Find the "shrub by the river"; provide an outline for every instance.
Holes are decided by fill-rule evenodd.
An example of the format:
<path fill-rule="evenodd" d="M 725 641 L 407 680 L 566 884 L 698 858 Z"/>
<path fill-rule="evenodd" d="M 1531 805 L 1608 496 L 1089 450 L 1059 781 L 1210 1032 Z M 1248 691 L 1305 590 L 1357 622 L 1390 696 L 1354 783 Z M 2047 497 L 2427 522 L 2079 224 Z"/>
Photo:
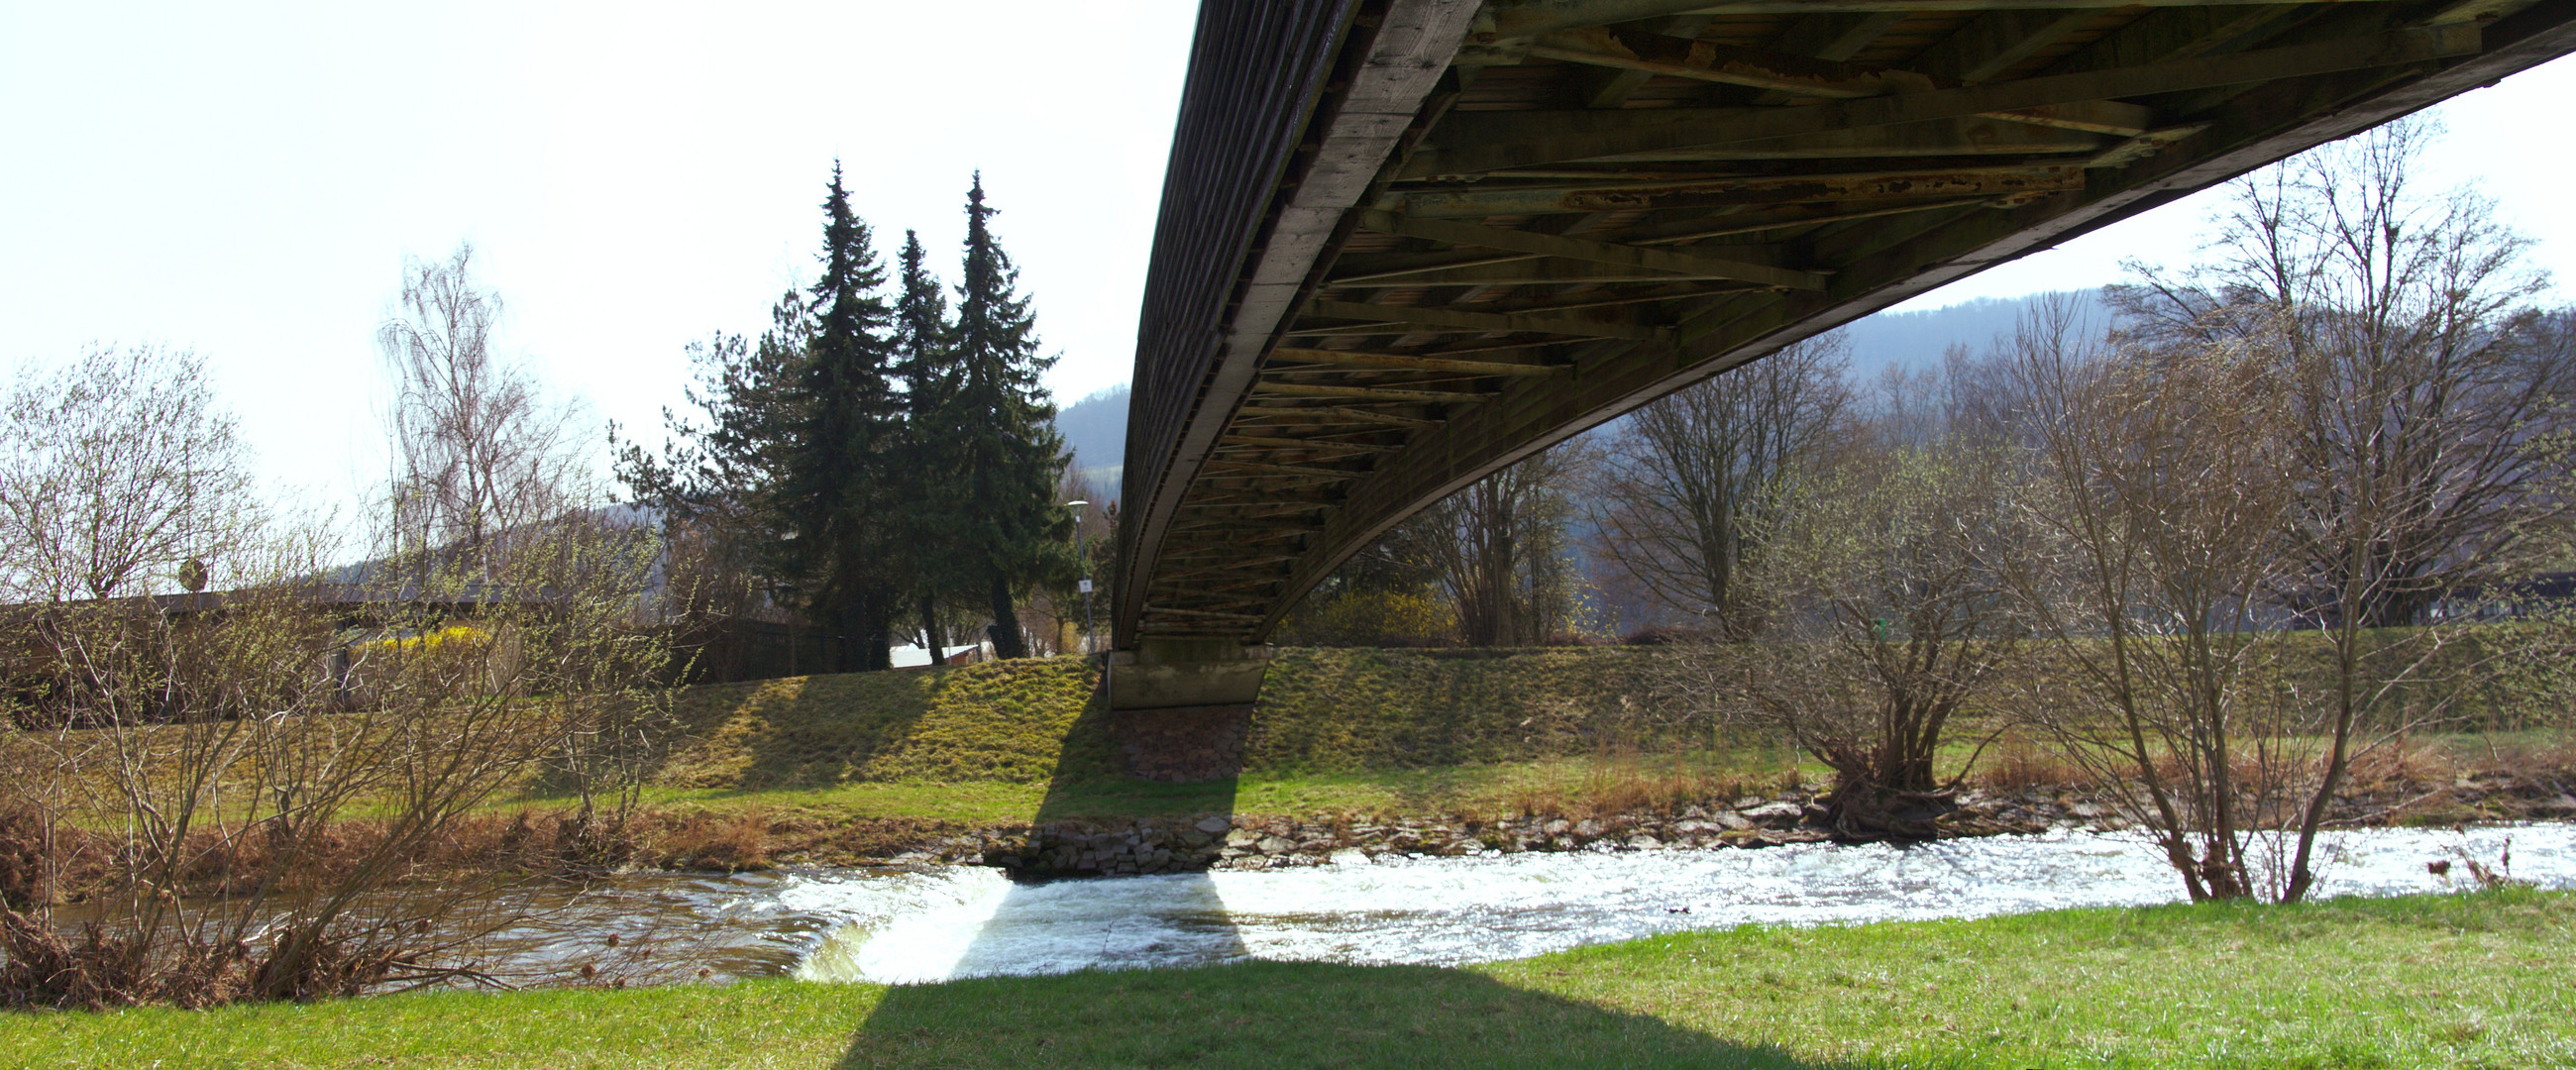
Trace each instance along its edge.
<path fill-rule="evenodd" d="M 634 627 L 633 605 L 654 556 L 649 540 L 576 522 L 514 532 L 508 553 L 469 565 L 451 554 L 398 559 L 379 568 L 383 583 L 322 586 L 316 557 L 281 549 L 255 581 L 168 613 L 148 602 L 59 603 L 19 620 L 9 648 L 39 651 L 50 679 L 11 711 L 13 723 L 56 726 L 1 741 L 0 880 L 0 1004 L 63 1007 L 313 998 L 476 978 L 474 941 L 514 921 L 479 906 L 510 869 L 466 860 L 456 848 L 494 794 L 540 780 L 569 786 L 580 805 L 565 818 L 596 853 L 594 830 L 622 824 L 665 692 L 653 686 L 668 654 Z M 339 621 L 353 603 L 430 642 L 346 642 Z M 83 918 L 76 927 L 57 917 L 56 906 L 77 894 Z M 439 619 L 468 612 L 470 627 Z"/>

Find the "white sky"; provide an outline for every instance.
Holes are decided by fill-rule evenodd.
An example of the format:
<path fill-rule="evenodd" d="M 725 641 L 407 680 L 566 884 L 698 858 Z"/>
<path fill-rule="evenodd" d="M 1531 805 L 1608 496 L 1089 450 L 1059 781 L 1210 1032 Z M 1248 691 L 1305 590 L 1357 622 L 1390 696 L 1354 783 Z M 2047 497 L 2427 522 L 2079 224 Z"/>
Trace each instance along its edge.
<path fill-rule="evenodd" d="M 1064 354 L 1050 382 L 1066 401 L 1125 379 L 1165 157 L 1196 7 L 1188 0 L 672 5 L 451 1 L 439 4 L 9 4 L 0 13 L 0 368 L 65 358 L 90 341 L 169 343 L 208 357 L 222 398 L 239 412 L 273 485 L 347 495 L 382 469 L 373 331 L 389 310 L 405 257 L 441 257 L 465 240 L 508 305 L 502 343 L 605 416 L 652 431 L 684 379 L 683 345 L 718 330 L 757 332 L 775 295 L 810 274 L 826 171 L 837 155 L 886 256 L 915 227 L 952 281 L 968 173 L 980 167 L 1050 350 Z M 2444 178 L 2480 178 L 2564 277 L 2576 277 L 2576 209 L 2560 191 L 2572 150 L 2540 117 L 2576 98 L 2576 67 L 2565 61 L 2445 105 Z M 1958 283 L 1908 307 L 2113 282 L 2121 256 L 2171 260 L 2189 255 L 2198 221 L 2188 202 Z"/>

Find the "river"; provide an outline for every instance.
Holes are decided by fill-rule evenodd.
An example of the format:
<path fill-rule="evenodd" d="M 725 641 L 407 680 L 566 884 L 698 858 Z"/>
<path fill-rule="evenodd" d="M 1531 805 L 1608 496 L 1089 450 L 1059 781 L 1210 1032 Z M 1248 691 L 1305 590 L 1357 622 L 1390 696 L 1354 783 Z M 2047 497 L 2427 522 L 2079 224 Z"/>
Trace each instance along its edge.
<path fill-rule="evenodd" d="M 2139 835 L 2059 829 L 2045 834 L 1961 839 L 1906 846 L 1806 844 L 1757 849 L 1538 852 L 1470 857 L 1339 856 L 1328 865 L 1015 885 L 991 868 L 955 867 L 907 871 L 825 869 L 737 875 L 635 874 L 584 890 L 531 895 L 546 923 L 507 934 L 494 950 L 505 961 L 579 968 L 618 934 L 623 949 L 657 948 L 645 974 L 655 980 L 792 975 L 819 981 L 926 982 L 966 976 L 1216 963 L 1249 958 L 1367 964 L 1458 964 L 1511 958 L 1662 933 L 1754 923 L 1819 924 L 1980 916 L 2071 907 L 2152 905 L 2182 899 L 2181 885 Z M 2324 836 L 2321 894 L 2378 896 L 2463 889 L 2472 884 L 2465 858 L 2497 866 L 2510 842 L 2512 876 L 2551 888 L 2576 888 L 2576 825 L 2551 823 L 2452 829 L 2363 829 Z M 2447 878 L 2427 870 L 2436 861 L 2452 862 Z"/>

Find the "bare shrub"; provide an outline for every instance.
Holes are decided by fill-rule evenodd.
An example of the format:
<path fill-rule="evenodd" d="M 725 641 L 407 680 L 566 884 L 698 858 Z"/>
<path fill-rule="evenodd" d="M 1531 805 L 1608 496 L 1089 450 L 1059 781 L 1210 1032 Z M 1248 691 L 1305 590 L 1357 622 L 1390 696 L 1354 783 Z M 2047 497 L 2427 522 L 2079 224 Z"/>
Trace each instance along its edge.
<path fill-rule="evenodd" d="M 0 406 L 0 598 L 32 602 L 146 593 L 156 579 L 164 590 L 192 555 L 220 561 L 241 536 L 252 486 L 233 418 L 213 405 L 203 360 L 189 353 L 146 346 L 92 349 L 65 367 L 24 369 Z"/>
<path fill-rule="evenodd" d="M 1848 337 L 1837 331 L 1799 343 L 1649 404 L 1614 425 L 1586 488 L 1594 549 L 1659 603 L 1737 639 L 1759 631 L 1758 600 L 1740 579 L 1759 561 L 1764 537 L 1796 479 L 1831 444 L 1851 402 Z"/>
<path fill-rule="evenodd" d="M 2262 691 L 2282 645 L 2282 633 L 2266 627 L 2260 595 L 2280 573 L 2297 477 L 2283 430 L 2289 391 L 2270 352 L 2246 345 L 2213 345 L 2145 356 L 2094 353 L 2065 335 L 2063 322 L 2028 323 L 2014 344 L 2021 395 L 2037 445 L 2037 473 L 2017 507 L 2040 537 L 2007 574 L 2050 647 L 2022 713 L 2072 760 L 2127 796 L 2129 810 L 2147 821 L 2194 900 L 2252 895 L 2247 847 L 2259 812 L 2284 805 L 2274 778 L 2240 779 L 2241 747 L 2255 747 L 2268 770 L 2293 739 L 2284 704 Z"/>
<path fill-rule="evenodd" d="M 473 949 L 513 920 L 491 897 L 514 873 L 463 851 L 475 811 L 502 791 L 555 784 L 578 799 L 557 850 L 584 867 L 615 863 L 657 719 L 667 718 L 667 643 L 638 616 L 657 548 L 650 531 L 613 524 L 561 497 L 503 527 L 492 522 L 493 484 L 474 477 L 481 499 L 447 501 L 437 525 L 421 528 L 417 480 L 399 486 L 391 536 L 365 566 L 337 566 L 345 549 L 326 518 L 301 531 L 262 523 L 248 509 L 190 529 L 225 533 L 215 570 L 229 589 L 143 598 L 58 599 L 0 615 L 0 648 L 10 653 L 12 733 L 0 743 L 5 903 L 0 903 L 0 1002 L 63 1007 L 313 998 L 488 978 Z M 95 557 L 65 543 L 12 559 L 36 591 L 101 591 L 88 577 Z M 75 931 L 59 923 L 58 902 L 78 896 L 83 920 Z M 135 451 L 109 448 L 78 454 L 111 467 Z M 152 553 L 203 555 L 202 543 L 180 541 Z M 153 383 L 128 383 L 135 396 L 159 396 Z M 163 468 L 151 480 L 185 480 L 188 472 Z"/>
<path fill-rule="evenodd" d="M 1739 694 L 1723 715 L 1780 734 L 1836 772 L 1828 804 L 1836 830 L 1847 837 L 1929 837 L 1965 769 L 1944 781 L 1934 767 L 1948 731 L 2015 657 L 2023 629 L 1997 573 L 1997 562 L 2015 554 L 2015 533 L 2003 524 L 2003 463 L 1994 452 L 1964 445 L 1903 446 L 1855 458 L 1832 475 L 1810 481 L 1770 535 L 1762 581 L 1772 627 L 1758 643 L 1685 647 L 1677 668 L 1705 695 Z"/>
<path fill-rule="evenodd" d="M 1559 630 L 1573 617 L 1575 608 L 1565 529 L 1572 509 L 1570 496 L 1581 458 L 1567 447 L 1534 456 L 1488 476 L 1427 509 L 1414 523 L 1432 532 L 1421 540 L 1438 582 L 1455 608 L 1460 639 L 1470 646 L 1532 645 Z"/>

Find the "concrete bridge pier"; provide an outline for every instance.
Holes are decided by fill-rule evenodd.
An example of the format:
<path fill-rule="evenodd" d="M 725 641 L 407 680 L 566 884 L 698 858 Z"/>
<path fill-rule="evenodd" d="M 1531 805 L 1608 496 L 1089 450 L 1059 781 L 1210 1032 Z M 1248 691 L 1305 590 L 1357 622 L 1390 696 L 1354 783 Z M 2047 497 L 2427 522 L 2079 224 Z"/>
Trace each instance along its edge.
<path fill-rule="evenodd" d="M 1110 652 L 1105 671 L 1110 723 L 1132 773 L 1143 778 L 1175 782 L 1200 782 L 1229 779 L 1239 772 L 1245 735 L 1274 648 L 1225 638 L 1143 638 L 1134 648 Z"/>

